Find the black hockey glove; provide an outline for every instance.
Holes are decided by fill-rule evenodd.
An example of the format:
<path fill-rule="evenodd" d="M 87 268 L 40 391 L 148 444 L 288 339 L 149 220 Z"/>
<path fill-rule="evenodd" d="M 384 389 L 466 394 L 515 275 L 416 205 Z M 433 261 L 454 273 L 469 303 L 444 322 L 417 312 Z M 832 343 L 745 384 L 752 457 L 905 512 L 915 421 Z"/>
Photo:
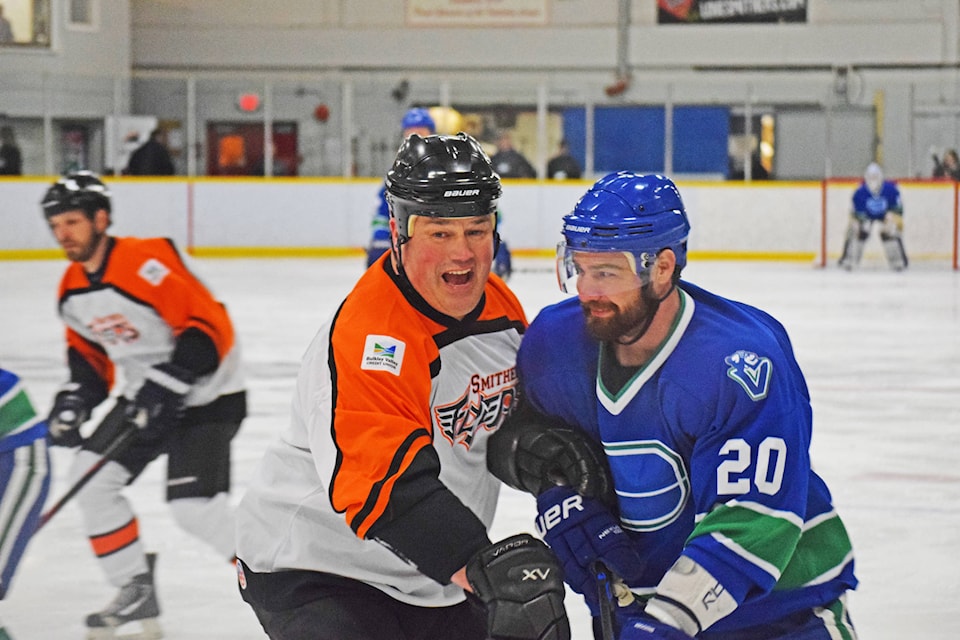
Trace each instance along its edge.
<path fill-rule="evenodd" d="M 565 594 L 562 571 L 555 557 L 545 544 L 528 534 L 519 534 L 488 546 L 477 553 L 466 565 L 466 575 L 475 595 L 486 605 L 488 632 L 493 640 L 570 640 L 571 634 L 563 600 Z"/>
<path fill-rule="evenodd" d="M 140 429 L 140 439 L 147 441 L 157 441 L 163 438 L 166 433 L 179 422 L 183 414 L 185 397 L 194 380 L 193 374 L 185 369 L 171 363 L 163 363 L 154 366 L 147 371 L 144 383 L 133 400 L 125 409 L 126 418 Z"/>
<path fill-rule="evenodd" d="M 50 435 L 50 442 L 57 446 L 74 447 L 82 444 L 83 439 L 78 428 L 89 419 L 91 411 L 86 399 L 80 392 L 81 388 L 79 384 L 73 382 L 67 384 L 55 395 L 54 404 L 48 418 L 48 431 Z"/>
<path fill-rule="evenodd" d="M 569 486 L 579 494 L 600 500 L 611 507 L 617 505 L 604 453 L 601 447 L 584 432 L 558 423 L 549 424 L 549 419 L 530 410 L 522 411 L 510 416 L 502 427 L 488 441 L 487 468 L 502 481 L 513 488 L 528 492 L 536 496 L 554 486 Z"/>

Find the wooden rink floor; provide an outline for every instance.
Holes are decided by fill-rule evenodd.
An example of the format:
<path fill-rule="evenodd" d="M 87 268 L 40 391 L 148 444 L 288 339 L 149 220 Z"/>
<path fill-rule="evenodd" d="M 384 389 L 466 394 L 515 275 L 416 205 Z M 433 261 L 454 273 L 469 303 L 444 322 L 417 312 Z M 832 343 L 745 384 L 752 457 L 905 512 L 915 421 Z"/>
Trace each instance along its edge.
<path fill-rule="evenodd" d="M 876 263 L 854 272 L 794 262 L 690 261 L 683 278 L 720 294 L 759 306 L 777 317 L 788 329 L 811 392 L 815 419 L 812 455 L 815 467 L 828 483 L 853 539 L 861 585 L 849 601 L 862 640 L 953 639 L 960 629 L 960 497 L 960 278 L 948 265 L 917 265 L 897 274 Z M 234 499 L 238 501 L 264 446 L 286 422 L 294 377 L 306 345 L 362 272 L 362 259 L 197 259 L 197 269 L 232 314 L 247 363 L 250 415 L 234 442 Z M 147 546 L 159 553 L 157 579 L 165 638 L 180 640 L 265 638 L 255 618 L 238 594 L 232 566 L 175 527 L 163 501 L 163 458 L 128 489 Z M 103 607 L 114 595 L 90 553 L 75 505 L 67 505 L 32 541 L 0 609 L 0 617 L 15 640 L 82 639 L 86 615 Z M 0 261 L 0 364 L 20 374 L 38 411 L 47 413 L 56 387 L 65 379 L 63 329 L 56 316 L 56 290 L 64 261 Z M 541 307 L 562 298 L 549 260 L 518 259 L 511 283 L 532 319 Z M 495 539 L 520 531 L 533 532 L 534 504 L 530 497 L 505 488 L 491 536 Z M 54 448 L 50 504 L 67 489 L 68 452 Z M 572 592 L 566 601 L 577 640 L 591 639 L 585 604 Z"/>

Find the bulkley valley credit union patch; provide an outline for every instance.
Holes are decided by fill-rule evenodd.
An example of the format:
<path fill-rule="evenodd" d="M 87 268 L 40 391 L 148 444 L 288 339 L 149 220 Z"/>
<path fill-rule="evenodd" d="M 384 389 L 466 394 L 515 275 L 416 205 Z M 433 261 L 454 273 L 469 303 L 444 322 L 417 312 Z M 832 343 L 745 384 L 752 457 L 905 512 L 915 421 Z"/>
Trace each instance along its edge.
<path fill-rule="evenodd" d="M 389 336 L 371 334 L 366 337 L 362 358 L 361 369 L 368 370 L 384 370 L 399 376 L 402 364 L 405 348 L 405 343 Z"/>

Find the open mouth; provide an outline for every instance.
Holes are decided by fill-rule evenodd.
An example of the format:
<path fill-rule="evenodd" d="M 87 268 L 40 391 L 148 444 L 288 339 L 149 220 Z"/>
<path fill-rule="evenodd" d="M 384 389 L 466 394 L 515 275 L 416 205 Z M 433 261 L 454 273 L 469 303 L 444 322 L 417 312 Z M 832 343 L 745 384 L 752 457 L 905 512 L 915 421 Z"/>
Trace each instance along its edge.
<path fill-rule="evenodd" d="M 468 270 L 452 271 L 445 272 L 442 276 L 442 278 L 446 284 L 458 286 L 468 284 L 473 278 L 473 274 L 472 270 L 466 269 Z"/>

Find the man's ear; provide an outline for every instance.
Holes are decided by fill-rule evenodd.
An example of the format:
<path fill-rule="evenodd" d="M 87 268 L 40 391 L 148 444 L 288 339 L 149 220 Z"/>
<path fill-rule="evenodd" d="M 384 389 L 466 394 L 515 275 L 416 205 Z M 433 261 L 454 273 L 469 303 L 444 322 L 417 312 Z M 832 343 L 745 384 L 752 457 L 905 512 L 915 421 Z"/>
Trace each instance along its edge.
<path fill-rule="evenodd" d="M 676 265 L 676 256 L 672 249 L 666 248 L 659 252 L 655 265 L 655 275 L 657 284 L 671 282 L 672 280 Z"/>
<path fill-rule="evenodd" d="M 97 210 L 94 216 L 94 224 L 99 233 L 105 232 L 112 222 L 111 219 L 110 214 L 106 209 L 102 208 Z"/>
<path fill-rule="evenodd" d="M 389 220 L 391 247 L 395 250 L 397 250 L 399 242 L 398 233 L 398 229 L 397 225 L 396 218 L 392 217 Z"/>

